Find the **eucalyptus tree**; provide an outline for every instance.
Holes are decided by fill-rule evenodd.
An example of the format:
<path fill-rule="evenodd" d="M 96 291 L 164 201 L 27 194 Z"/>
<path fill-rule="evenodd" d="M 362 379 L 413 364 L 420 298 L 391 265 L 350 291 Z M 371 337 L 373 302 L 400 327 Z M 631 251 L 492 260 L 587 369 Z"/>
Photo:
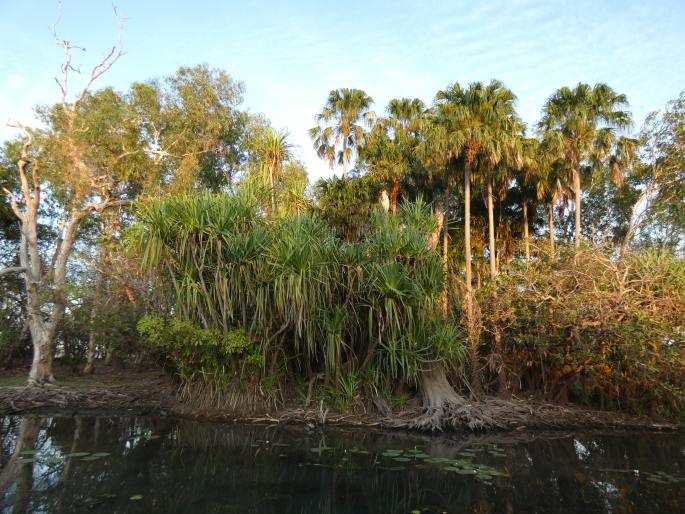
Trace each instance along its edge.
<path fill-rule="evenodd" d="M 628 226 L 622 245 L 624 249 L 628 247 L 633 239 L 641 239 L 640 243 L 667 247 L 682 255 L 685 250 L 685 211 L 682 206 L 682 200 L 685 196 L 685 90 L 678 97 L 667 104 L 664 110 L 651 113 L 647 118 L 639 135 L 640 145 L 639 149 L 640 163 L 635 168 L 630 180 L 635 182 L 639 193 L 632 206 Z"/>
<path fill-rule="evenodd" d="M 54 340 L 66 310 L 66 297 L 65 293 L 67 266 L 82 220 L 108 210 L 125 206 L 128 202 L 125 192 L 117 187 L 121 166 L 104 169 L 95 165 L 94 149 L 88 146 L 83 139 L 93 133 L 103 133 L 100 119 L 90 119 L 84 111 L 93 83 L 113 66 L 123 53 L 121 41 L 91 69 L 80 89 L 74 95 L 72 90 L 73 52 L 81 49 L 67 40 L 59 39 L 55 28 L 53 34 L 58 45 L 64 52 L 64 62 L 61 68 L 62 75 L 56 80 L 61 92 L 60 104 L 43 113 L 48 126 L 43 130 L 33 130 L 19 123 L 13 124 L 23 135 L 16 168 L 21 187 L 17 192 L 6 189 L 12 210 L 20 224 L 19 266 L 12 270 L 24 274 L 28 321 L 34 352 L 28 384 L 37 385 L 54 381 L 52 366 Z M 52 258 L 45 260 L 40 251 L 38 221 L 43 194 L 51 185 L 62 206 L 57 239 L 51 242 Z"/>
<path fill-rule="evenodd" d="M 581 167 L 583 163 L 597 164 L 608 159 L 611 153 L 611 149 L 617 141 L 617 131 L 628 128 L 632 122 L 630 113 L 624 109 L 627 105 L 627 99 L 625 95 L 617 93 L 606 84 L 600 83 L 593 86 L 580 83 L 574 88 L 564 87 L 559 89 L 548 99 L 543 108 L 542 118 L 538 125 L 539 129 L 556 150 L 558 157 L 568 162 L 573 186 L 575 210 L 575 246 L 579 247 L 581 239 Z"/>
<path fill-rule="evenodd" d="M 254 120 L 239 108 L 243 100 L 244 85 L 230 77 L 225 71 L 201 65 L 193 67 L 180 67 L 174 74 L 158 79 L 133 83 L 127 95 L 134 121 L 139 128 L 142 150 L 152 161 L 145 185 L 148 192 L 173 193 L 190 191 L 196 189 L 208 189 L 216 192 L 225 190 L 232 182 L 246 161 L 248 146 L 248 128 Z M 140 152 L 139 148 L 130 148 L 130 152 Z"/>
<path fill-rule="evenodd" d="M 363 91 L 358 89 L 342 88 L 331 91 L 322 110 L 316 117 L 317 126 L 310 129 L 310 136 L 314 143 L 314 147 L 319 157 L 328 161 L 332 169 L 336 161 L 343 166 L 342 178 L 346 178 L 349 163 L 354 154 L 364 142 L 366 133 L 363 123 L 370 124 L 376 115 L 370 109 L 374 100 Z"/>

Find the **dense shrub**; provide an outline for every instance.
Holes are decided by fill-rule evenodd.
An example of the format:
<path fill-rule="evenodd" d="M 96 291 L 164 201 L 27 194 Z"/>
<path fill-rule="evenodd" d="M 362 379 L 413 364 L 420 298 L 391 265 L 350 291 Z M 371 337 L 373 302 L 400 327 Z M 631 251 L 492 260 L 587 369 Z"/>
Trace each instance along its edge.
<path fill-rule="evenodd" d="M 180 370 L 187 359 L 193 374 L 208 367 L 210 376 L 217 377 L 228 358 L 222 338 L 243 326 L 247 338 L 256 342 L 262 357 L 262 377 L 309 380 L 321 372 L 327 385 L 354 376 L 362 377 L 364 383 L 391 389 L 395 383 L 413 383 L 425 363 L 442 359 L 457 366 L 464 352 L 463 337 L 453 321 L 441 319 L 437 308 L 443 285 L 439 252 L 428 245 L 428 238 L 435 227 L 435 220 L 425 203 L 404 204 L 398 217 L 378 210 L 371 215 L 368 238 L 352 242 L 337 238 L 328 224 L 312 213 L 265 220 L 249 196 L 243 195 L 197 195 L 171 198 L 147 204 L 139 214 L 141 221 L 131 232 L 130 239 L 141 251 L 146 268 L 166 274 L 176 299 L 174 319 L 164 326 L 148 317 L 139 328 L 149 339 L 151 334 Z"/>
<path fill-rule="evenodd" d="M 502 271 L 497 288 L 497 301 L 485 289 L 479 294 L 486 338 L 500 329 L 504 346 L 504 358 L 512 388 L 541 395 L 552 400 L 570 399 L 606 408 L 618 408 L 654 414 L 672 414 L 684 410 L 685 400 L 685 262 L 667 253 L 649 252 L 625 255 L 621 260 L 600 250 L 569 251 L 556 258 L 543 258 L 528 265 L 514 264 Z"/>

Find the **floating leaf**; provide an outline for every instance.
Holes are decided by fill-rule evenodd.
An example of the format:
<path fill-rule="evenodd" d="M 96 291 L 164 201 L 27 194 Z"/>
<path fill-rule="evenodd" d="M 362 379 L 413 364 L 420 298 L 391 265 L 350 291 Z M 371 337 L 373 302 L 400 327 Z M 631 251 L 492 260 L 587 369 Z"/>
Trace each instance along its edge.
<path fill-rule="evenodd" d="M 71 453 L 67 454 L 67 457 L 84 457 L 90 455 L 90 452 L 73 452 L 75 453 Z"/>
<path fill-rule="evenodd" d="M 398 462 L 410 462 L 411 460 L 410 458 L 404 457 L 395 457 L 392 459 Z"/>
<path fill-rule="evenodd" d="M 143 495 L 138 494 L 131 496 L 129 499 L 133 501 L 138 501 L 143 499 Z"/>
<path fill-rule="evenodd" d="M 93 453 L 92 456 L 95 457 L 107 457 L 111 455 L 110 453 L 106 452 L 100 452 L 96 453 Z"/>

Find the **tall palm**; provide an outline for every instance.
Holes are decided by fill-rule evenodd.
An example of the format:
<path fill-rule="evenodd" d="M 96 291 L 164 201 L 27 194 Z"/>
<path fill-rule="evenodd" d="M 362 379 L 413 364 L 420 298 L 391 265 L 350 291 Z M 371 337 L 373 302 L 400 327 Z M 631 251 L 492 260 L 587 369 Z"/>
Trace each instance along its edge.
<path fill-rule="evenodd" d="M 574 88 L 562 87 L 548 99 L 543 108 L 543 115 L 538 127 L 548 140 L 555 142 L 560 157 L 570 164 L 575 204 L 575 246 L 579 247 L 581 238 L 581 184 L 580 167 L 583 162 L 597 163 L 608 157 L 610 148 L 615 144 L 617 130 L 628 128 L 631 123 L 630 113 L 623 109 L 627 106 L 627 99 L 625 95 L 617 93 L 606 84 L 599 83 L 594 86 L 580 83 Z"/>
<path fill-rule="evenodd" d="M 541 147 L 540 139 L 523 137 L 520 139 L 521 151 L 521 161 L 518 171 L 517 176 L 522 195 L 523 237 L 526 262 L 530 262 L 530 244 L 528 207 L 531 199 L 529 195 L 531 191 L 542 191 L 542 187 L 540 184 L 543 178 L 544 171 L 546 170 L 544 156 Z"/>
<path fill-rule="evenodd" d="M 389 184 L 389 207 L 392 212 L 396 214 L 401 180 L 412 168 L 415 164 L 416 158 L 416 148 L 419 141 L 419 135 L 425 112 L 425 106 L 422 100 L 403 98 L 390 100 L 387 109 L 387 117 L 379 118 L 367 137 L 364 146 L 360 151 L 360 156 L 377 176 Z"/>
<path fill-rule="evenodd" d="M 491 137 L 493 138 L 492 153 L 486 153 L 481 156 L 482 165 L 486 188 L 486 199 L 488 215 L 488 245 L 490 277 L 493 281 L 497 273 L 497 257 L 495 233 L 494 208 L 494 199 L 493 188 L 498 185 L 501 190 L 506 191 L 510 182 L 513 170 L 520 167 L 522 159 L 522 146 L 520 137 L 523 127 L 517 118 L 513 105 L 516 97 L 511 93 L 511 99 L 506 109 L 502 109 L 500 123 L 493 123 Z M 507 94 L 505 90 L 503 96 Z"/>
<path fill-rule="evenodd" d="M 314 147 L 320 157 L 327 160 L 332 168 L 336 160 L 343 166 L 343 178 L 347 177 L 347 167 L 354 152 L 364 142 L 365 130 L 361 123 L 364 121 L 369 122 L 376 116 L 370 109 L 373 99 L 363 91 L 358 89 L 341 88 L 330 92 L 325 105 L 320 113 L 316 116 L 317 126 L 310 129 L 310 136 L 314 143 Z"/>
<path fill-rule="evenodd" d="M 288 140 L 288 133 L 285 131 L 277 131 L 268 126 L 257 139 L 256 152 L 260 168 L 268 180 L 269 185 L 271 209 L 271 216 L 275 215 L 276 211 L 276 182 L 283 174 L 284 166 L 292 157 L 292 152 L 293 146 Z"/>
<path fill-rule="evenodd" d="M 444 126 L 445 148 L 447 156 L 462 161 L 464 168 L 464 201 L 465 211 L 464 224 L 466 283 L 467 295 L 471 295 L 472 286 L 470 216 L 470 200 L 472 176 L 472 170 L 475 164 L 480 163 L 482 169 L 493 170 L 506 155 L 511 142 L 511 135 L 515 130 L 517 122 L 514 107 L 516 96 L 499 81 L 493 80 L 487 86 L 479 82 L 470 84 L 466 89 L 456 83 L 437 93 L 436 97 L 437 123 Z M 490 240 L 494 239 L 494 227 L 492 221 L 492 195 L 488 194 L 488 208 L 492 228 Z M 493 241 L 491 245 L 491 274 L 494 261 Z M 492 191 L 492 176 L 487 178 L 489 193 Z"/>
<path fill-rule="evenodd" d="M 484 168 L 490 169 L 499 163 L 506 153 L 505 139 L 501 134 L 515 118 L 514 107 L 515 95 L 500 82 L 493 79 L 487 86 L 479 82 L 470 84 L 467 88 L 462 88 L 457 82 L 436 94 L 435 105 L 437 147 L 449 161 L 462 163 L 464 170 L 464 237 L 466 293 L 465 297 L 467 320 L 470 333 L 475 330 L 473 310 L 472 275 L 471 262 L 472 258 L 471 237 L 471 194 L 472 168 L 479 163 Z M 471 337 L 471 383 L 477 395 L 481 392 L 478 368 L 477 337 Z"/>
<path fill-rule="evenodd" d="M 556 143 L 550 144 L 550 140 L 544 139 L 540 143 L 537 163 L 539 176 L 536 182 L 536 198 L 545 202 L 547 210 L 550 254 L 555 255 L 555 234 L 554 211 L 555 206 L 560 203 L 565 207 L 569 204 L 572 191 L 572 186 L 569 182 L 573 175 L 569 170 L 569 165 L 567 161 L 557 159 L 557 154 L 555 150 Z"/>

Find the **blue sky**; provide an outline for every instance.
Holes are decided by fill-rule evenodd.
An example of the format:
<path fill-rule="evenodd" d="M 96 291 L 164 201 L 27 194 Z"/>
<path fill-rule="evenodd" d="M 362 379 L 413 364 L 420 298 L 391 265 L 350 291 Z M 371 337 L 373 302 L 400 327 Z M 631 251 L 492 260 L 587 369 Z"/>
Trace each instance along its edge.
<path fill-rule="evenodd" d="M 204 63 L 223 69 L 246 85 L 245 105 L 250 111 L 264 113 L 277 128 L 288 129 L 312 180 L 332 173 L 314 154 L 307 133 L 331 88 L 361 87 L 376 100 L 375 111 L 382 112 L 389 99 L 402 96 L 419 97 L 429 104 L 437 90 L 453 82 L 467 83 L 499 78 L 518 95 L 518 110 L 526 123 L 534 123 L 546 98 L 559 86 L 603 81 L 629 97 L 637 128 L 648 112 L 660 108 L 685 88 L 685 0 L 639 2 L 635 1 L 533 0 L 437 2 L 373 1 L 322 2 L 230 1 L 166 1 L 118 0 L 117 5 L 125 17 L 124 44 L 128 53 L 96 84 L 125 90 L 130 82 L 172 73 L 178 66 Z M 0 140 L 14 135 L 4 123 L 14 119 L 30 123 L 32 105 L 58 100 L 58 89 L 52 78 L 59 70 L 62 56 L 48 32 L 58 10 L 52 0 L 0 0 Z M 89 50 L 80 59 L 85 70 L 115 41 L 116 31 L 109 1 L 64 0 L 60 34 Z"/>

